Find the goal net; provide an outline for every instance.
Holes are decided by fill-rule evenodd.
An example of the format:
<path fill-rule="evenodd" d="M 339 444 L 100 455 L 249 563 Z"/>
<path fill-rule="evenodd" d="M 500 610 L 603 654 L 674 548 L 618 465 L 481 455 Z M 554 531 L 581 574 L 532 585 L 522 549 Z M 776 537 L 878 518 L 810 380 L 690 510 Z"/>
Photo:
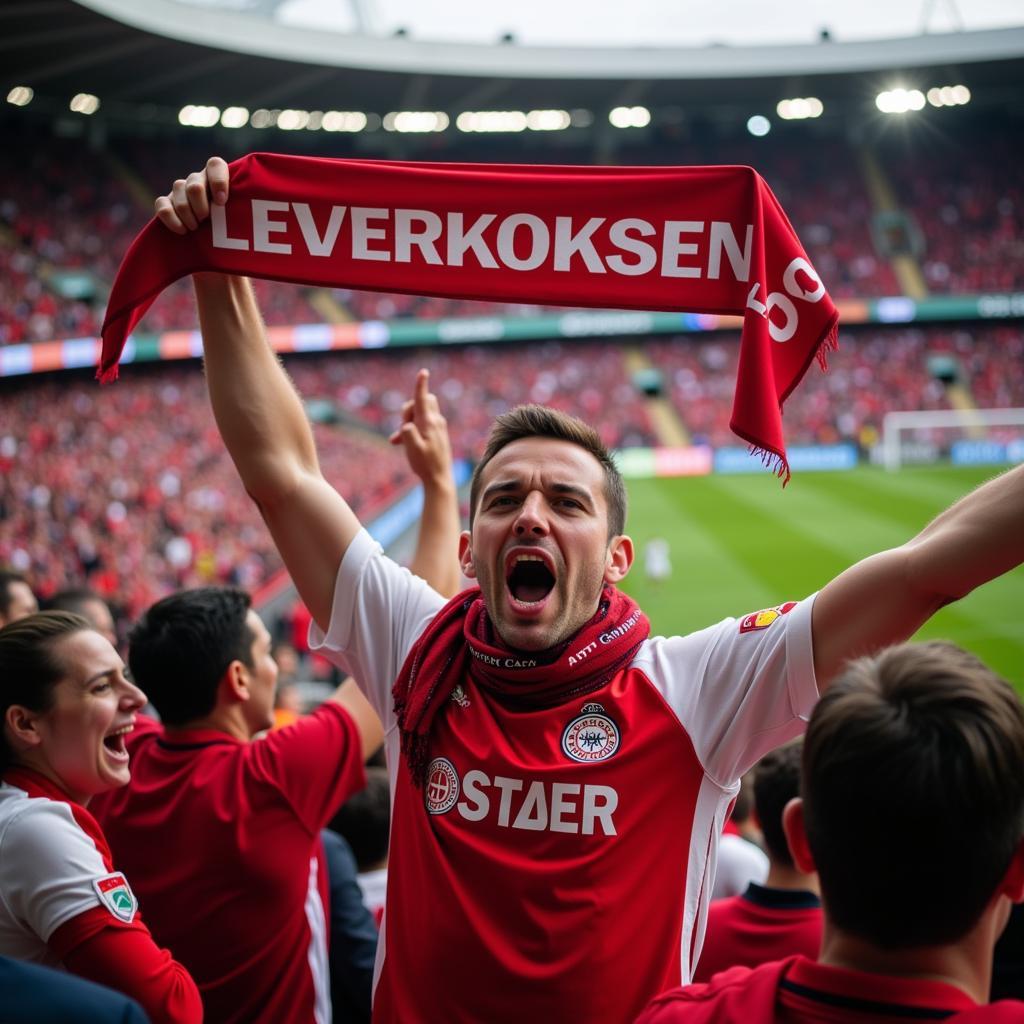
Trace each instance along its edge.
<path fill-rule="evenodd" d="M 1020 461 L 1024 456 L 1024 408 L 982 409 L 890 412 L 883 417 L 882 448 L 883 463 L 888 470 L 897 470 L 908 462 L 931 462 L 955 452 L 970 441 L 977 456 L 973 461 Z"/>

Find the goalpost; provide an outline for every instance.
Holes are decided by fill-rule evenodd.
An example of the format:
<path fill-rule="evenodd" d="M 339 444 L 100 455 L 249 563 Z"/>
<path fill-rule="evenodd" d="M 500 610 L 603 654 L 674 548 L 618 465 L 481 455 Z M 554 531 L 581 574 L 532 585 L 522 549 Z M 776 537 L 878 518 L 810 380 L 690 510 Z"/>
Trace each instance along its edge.
<path fill-rule="evenodd" d="M 919 429 L 948 429 L 961 431 L 973 438 L 984 438 L 987 432 L 986 428 L 1002 426 L 1018 426 L 1024 428 L 1024 408 L 982 409 L 890 412 L 884 416 L 882 434 L 883 462 L 888 471 L 898 470 L 902 464 L 902 440 L 905 433 Z"/>

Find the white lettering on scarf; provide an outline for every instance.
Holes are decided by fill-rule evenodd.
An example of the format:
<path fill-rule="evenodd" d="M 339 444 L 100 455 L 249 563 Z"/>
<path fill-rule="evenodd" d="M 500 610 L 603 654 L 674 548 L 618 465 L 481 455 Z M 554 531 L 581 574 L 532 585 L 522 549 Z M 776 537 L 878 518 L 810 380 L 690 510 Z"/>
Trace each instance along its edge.
<path fill-rule="evenodd" d="M 470 255 L 481 268 L 529 272 L 544 268 L 555 271 L 638 276 L 654 272 L 665 278 L 719 279 L 725 262 L 736 281 L 745 282 L 750 278 L 753 224 L 743 225 L 742 247 L 733 224 L 724 221 L 668 220 L 657 226 L 643 219 L 624 217 L 608 224 L 604 255 L 595 243 L 594 235 L 607 221 L 602 217 L 555 216 L 553 233 L 541 217 L 524 212 L 499 217 L 492 213 L 478 215 L 467 227 L 465 214 L 459 211 L 437 212 L 419 209 L 331 206 L 321 233 L 322 212 L 314 213 L 309 203 L 252 199 L 250 237 L 229 234 L 225 206 L 211 207 L 212 247 L 290 256 L 303 247 L 310 256 L 333 257 L 347 216 L 351 260 L 463 267 Z M 824 288 L 810 264 L 800 257 L 788 267 L 783 281 L 788 294 L 812 303 L 824 296 Z M 789 298 L 774 290 L 765 305 L 752 292 L 747 307 L 770 319 L 772 310 L 779 309 L 787 320 L 775 333 L 787 333 Z M 795 276 L 799 269 L 812 284 L 808 289 Z M 299 232 L 288 233 L 293 221 Z"/>

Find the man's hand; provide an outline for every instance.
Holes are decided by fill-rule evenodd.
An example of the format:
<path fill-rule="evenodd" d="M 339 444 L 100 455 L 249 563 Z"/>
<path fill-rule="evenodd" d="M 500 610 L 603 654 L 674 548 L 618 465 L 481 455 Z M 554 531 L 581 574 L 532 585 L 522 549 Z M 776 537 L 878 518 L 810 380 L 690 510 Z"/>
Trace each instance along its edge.
<path fill-rule="evenodd" d="M 457 496 L 452 469 L 452 456 L 446 420 L 441 413 L 436 396 L 429 391 L 429 370 L 421 369 L 417 374 L 413 398 L 403 404 L 401 426 L 388 439 L 394 445 L 402 445 L 411 469 L 423 482 L 424 500 L 417 547 L 409 568 L 445 597 L 452 597 L 459 589 L 462 579 L 458 558 L 459 535 L 461 527 Z"/>
<path fill-rule="evenodd" d="M 405 402 L 402 409 L 402 424 L 389 438 L 391 445 L 403 445 L 411 469 L 426 484 L 439 481 L 450 483 L 452 478 L 452 456 L 446 420 L 442 414 L 436 397 L 429 389 L 429 371 L 421 368 L 417 375 L 413 398 Z"/>
<path fill-rule="evenodd" d="M 227 202 L 229 191 L 229 175 L 227 163 L 221 157 L 210 157 L 204 170 L 193 172 L 185 179 L 179 179 L 175 181 L 169 194 L 156 198 L 154 205 L 156 217 L 171 231 L 180 235 L 196 230 L 209 216 L 211 197 L 215 204 L 223 206 Z"/>

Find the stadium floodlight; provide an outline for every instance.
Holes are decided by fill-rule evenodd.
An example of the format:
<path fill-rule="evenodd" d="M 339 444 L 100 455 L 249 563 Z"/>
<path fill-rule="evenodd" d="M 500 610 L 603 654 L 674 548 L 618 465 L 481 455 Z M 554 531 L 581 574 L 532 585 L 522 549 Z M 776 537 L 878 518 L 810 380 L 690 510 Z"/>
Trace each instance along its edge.
<path fill-rule="evenodd" d="M 100 100 L 94 95 L 86 93 L 77 93 L 71 100 L 69 104 L 69 109 L 74 112 L 89 115 L 96 113 L 100 106 Z"/>
<path fill-rule="evenodd" d="M 439 111 L 393 111 L 386 114 L 383 119 L 383 129 L 390 132 L 407 133 L 428 133 L 445 131 L 449 125 L 449 118 L 447 114 Z"/>
<path fill-rule="evenodd" d="M 881 112 L 891 114 L 900 114 L 923 109 L 925 102 L 925 95 L 919 90 L 899 87 L 894 89 L 881 92 L 876 97 L 876 106 Z"/>
<path fill-rule="evenodd" d="M 569 112 L 564 110 L 532 110 L 526 114 L 526 127 L 533 131 L 554 131 L 567 129 L 571 123 L 571 118 Z"/>
<path fill-rule="evenodd" d="M 262 129 L 275 126 L 280 110 L 270 110 L 263 108 L 255 110 L 251 115 L 249 122 L 250 126 L 257 129 Z"/>
<path fill-rule="evenodd" d="M 749 133 L 756 137 L 764 137 L 771 131 L 771 123 L 764 115 L 753 115 L 748 120 L 746 126 Z"/>
<path fill-rule="evenodd" d="M 7 102 L 13 105 L 21 107 L 28 105 L 32 100 L 34 96 L 34 92 L 32 88 L 27 86 L 15 86 L 7 93 Z"/>
<path fill-rule="evenodd" d="M 220 118 L 220 123 L 223 127 L 233 129 L 244 127 L 248 123 L 250 114 L 246 107 L 233 106 L 224 109 Z"/>
<path fill-rule="evenodd" d="M 645 127 L 651 122 L 651 114 L 647 108 L 640 106 L 632 107 L 616 107 L 609 113 L 608 118 L 613 127 L 620 128 L 640 128 Z"/>
<path fill-rule="evenodd" d="M 529 122 L 529 117 L 524 111 L 467 111 L 459 114 L 456 120 L 456 126 L 460 131 L 468 133 L 517 133 L 527 129 Z"/>
<path fill-rule="evenodd" d="M 360 132 L 367 127 L 368 119 L 366 114 L 361 112 L 329 110 L 323 114 L 321 126 L 324 131 L 333 132 Z"/>
<path fill-rule="evenodd" d="M 970 91 L 965 85 L 956 85 L 952 86 L 933 87 L 928 90 L 926 95 L 929 103 L 933 106 L 938 107 L 963 105 L 969 102 L 971 96 Z"/>
<path fill-rule="evenodd" d="M 794 120 L 811 119 L 820 117 L 824 109 L 822 101 L 816 97 L 782 99 L 777 105 L 776 111 L 779 117 L 786 120 Z"/>
<path fill-rule="evenodd" d="M 209 128 L 216 125 L 221 117 L 221 111 L 217 106 L 188 104 L 179 111 L 178 120 L 180 124 L 184 126 Z"/>
<path fill-rule="evenodd" d="M 309 122 L 310 118 L 310 112 L 298 109 L 286 109 L 282 110 L 277 120 L 277 127 L 282 130 L 288 131 L 305 129 Z"/>

